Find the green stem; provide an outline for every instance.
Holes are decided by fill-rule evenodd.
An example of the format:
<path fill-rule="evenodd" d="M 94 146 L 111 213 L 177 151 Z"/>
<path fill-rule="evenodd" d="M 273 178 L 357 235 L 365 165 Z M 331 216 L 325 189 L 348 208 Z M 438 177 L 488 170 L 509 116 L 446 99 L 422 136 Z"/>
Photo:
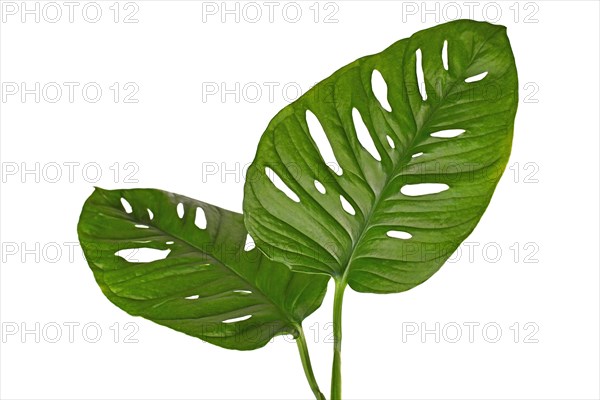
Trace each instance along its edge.
<path fill-rule="evenodd" d="M 334 344 L 334 351 L 332 371 L 331 392 L 331 400 L 341 400 L 342 379 L 341 372 L 341 355 L 342 333 L 342 306 L 344 291 L 347 283 L 343 279 L 339 281 L 336 279 L 334 299 L 333 322 Z"/>
<path fill-rule="evenodd" d="M 298 326 L 299 335 L 296 339 L 296 341 L 298 348 L 304 371 L 308 382 L 314 395 L 317 400 L 325 400 L 325 397 L 322 393 L 319 388 L 313 372 L 309 354 L 307 345 L 302 326 Z"/>

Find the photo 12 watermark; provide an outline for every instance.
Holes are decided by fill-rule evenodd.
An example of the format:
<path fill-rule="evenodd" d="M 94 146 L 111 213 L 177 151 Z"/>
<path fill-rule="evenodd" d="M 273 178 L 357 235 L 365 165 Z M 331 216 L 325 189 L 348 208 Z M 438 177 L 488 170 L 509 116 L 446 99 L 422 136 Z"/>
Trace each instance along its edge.
<path fill-rule="evenodd" d="M 46 242 L 36 241 L 3 241 L 0 245 L 2 264 L 8 265 L 14 263 L 21 264 L 71 264 L 80 262 L 85 263 L 85 259 L 79 242 L 75 241 L 65 241 L 61 242 L 53 241 Z"/>
<path fill-rule="evenodd" d="M 329 104 L 335 104 L 335 85 L 328 83 L 315 83 L 308 85 L 292 81 L 279 82 L 275 81 L 204 81 L 201 86 L 201 103 L 238 103 L 245 103 L 249 104 L 282 102 L 289 105 L 306 93 L 314 101 Z M 492 83 L 475 87 L 470 87 L 465 84 L 457 84 L 450 86 L 450 90 L 444 90 L 444 85 L 441 81 L 436 83 L 419 81 L 420 82 L 408 82 L 404 88 L 404 94 L 409 95 L 420 94 L 426 98 L 434 99 L 438 97 L 437 93 L 442 93 L 443 99 L 448 102 L 457 103 L 468 101 L 493 101 L 502 97 L 503 93 L 498 83 Z M 527 82 L 521 85 L 520 102 L 524 104 L 536 104 L 540 102 L 540 85 L 535 82 Z M 380 93 L 382 84 L 373 82 L 373 89 L 378 100 L 382 100 Z M 403 99 L 408 103 L 408 97 L 404 96 Z"/>
<path fill-rule="evenodd" d="M 134 104 L 139 103 L 139 96 L 140 86 L 135 82 L 124 82 L 100 83 L 92 81 L 82 82 L 73 81 L 65 82 L 9 82 L 1 83 L 1 99 L 2 103 L 46 103 L 53 104 L 57 103 L 61 104 L 70 103 L 86 103 L 91 104 L 109 102 L 121 104 Z"/>
<path fill-rule="evenodd" d="M 432 323 L 422 322 L 403 322 L 401 329 L 401 337 L 402 343 L 474 343 L 479 342 L 492 344 L 509 341 L 514 343 L 535 344 L 539 343 L 538 335 L 540 328 L 538 324 L 534 322 L 515 322 L 509 325 L 504 324 L 492 321 L 482 322 L 470 322 L 436 322 Z"/>
<path fill-rule="evenodd" d="M 269 81 L 259 82 L 255 81 L 247 82 L 234 81 L 230 82 L 202 82 L 201 97 L 203 103 L 247 103 L 251 104 L 260 103 L 273 103 L 282 101 L 287 104 L 292 103 L 314 86 L 306 87 L 297 82 L 290 81 L 286 82 Z"/>
<path fill-rule="evenodd" d="M 0 176 L 2 184 L 11 184 L 15 183 L 26 184 L 36 184 L 45 183 L 49 184 L 68 183 L 84 183 L 95 184 L 101 181 L 116 183 L 134 184 L 139 182 L 138 176 L 140 169 L 139 164 L 133 161 L 101 163 L 94 161 L 83 162 L 79 161 L 51 161 L 47 162 L 31 161 L 5 161 L 0 164 Z"/>
<path fill-rule="evenodd" d="M 27 322 L 7 321 L 1 323 L 1 341 L 3 344 L 20 343 L 75 343 L 79 342 L 92 344 L 104 342 L 108 342 L 130 344 L 136 344 L 140 342 L 137 336 L 140 330 L 138 324 L 134 322 L 103 324 L 94 321 L 82 322 L 67 321 L 61 322 L 52 321 L 48 322 Z"/>
<path fill-rule="evenodd" d="M 475 179 L 482 176 L 490 179 L 494 179 L 503 172 L 500 168 L 492 167 L 482 170 L 478 169 L 478 165 L 474 163 L 447 163 L 434 162 L 424 165 L 406 166 L 404 171 L 427 174 L 429 179 L 437 174 L 441 175 L 450 173 L 455 174 L 456 179 L 464 177 Z M 233 183 L 237 184 L 244 183 L 248 178 L 248 170 L 251 165 L 251 162 L 244 163 L 232 161 L 205 161 L 200 164 L 201 183 Z M 540 164 L 534 161 L 516 161 L 509 164 L 504 172 L 514 184 L 535 184 L 540 183 Z M 327 162 L 323 165 L 316 165 L 308 170 L 303 169 L 298 163 L 285 163 L 283 169 L 295 180 L 301 180 L 305 176 L 313 176 L 317 174 L 316 179 L 323 183 L 332 182 L 331 172 L 335 173 L 342 168 L 335 162 Z M 268 179 L 274 180 L 276 174 L 272 172 Z M 423 154 L 416 153 L 417 157 Z"/>
<path fill-rule="evenodd" d="M 280 22 L 294 24 L 304 21 L 311 22 L 315 24 L 335 24 L 339 22 L 340 2 L 326 1 L 283 1 L 266 1 L 262 2 L 250 1 L 201 1 L 202 13 L 201 19 L 202 23 L 245 23 L 249 24 L 264 23 L 276 23 Z"/>
<path fill-rule="evenodd" d="M 493 1 L 486 2 L 472 1 L 450 1 L 446 2 L 434 1 L 401 1 L 402 12 L 401 21 L 405 23 L 416 20 L 422 23 L 428 23 L 432 22 L 439 23 L 447 22 L 462 19 L 483 20 L 492 23 L 498 23 L 502 21 L 517 23 L 534 24 L 539 23 L 540 13 L 540 6 L 538 2 L 527 1 L 501 1 L 497 2 Z"/>
<path fill-rule="evenodd" d="M 27 23 L 44 23 L 49 24 L 66 23 L 71 24 L 80 22 L 94 24 L 104 21 L 108 21 L 114 23 L 135 24 L 139 23 L 140 3 L 129 1 L 89 1 L 84 2 L 72 1 L 2 1 L 0 5 L 1 19 L 2 24 Z"/>

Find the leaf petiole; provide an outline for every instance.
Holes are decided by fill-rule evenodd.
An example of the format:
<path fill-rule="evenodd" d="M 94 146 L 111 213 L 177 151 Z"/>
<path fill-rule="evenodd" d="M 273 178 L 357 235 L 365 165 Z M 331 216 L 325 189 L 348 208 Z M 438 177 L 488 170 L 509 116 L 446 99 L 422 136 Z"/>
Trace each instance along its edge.
<path fill-rule="evenodd" d="M 316 399 L 319 400 L 326 400 L 325 396 L 321 392 L 313 372 L 309 354 L 307 345 L 304 333 L 302 326 L 297 327 L 299 334 L 296 340 L 297 346 L 307 380 Z"/>
<path fill-rule="evenodd" d="M 347 284 L 345 280 L 343 279 L 335 282 L 335 288 L 333 314 L 334 351 L 331 384 L 331 400 L 341 400 L 342 379 L 341 374 L 341 355 L 342 333 L 342 305 L 344 292 Z"/>

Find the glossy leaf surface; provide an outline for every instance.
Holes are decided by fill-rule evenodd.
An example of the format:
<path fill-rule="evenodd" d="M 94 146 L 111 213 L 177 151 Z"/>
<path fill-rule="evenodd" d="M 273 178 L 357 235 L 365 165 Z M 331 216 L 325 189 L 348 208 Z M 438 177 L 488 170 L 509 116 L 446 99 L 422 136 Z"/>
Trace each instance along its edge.
<path fill-rule="evenodd" d="M 484 213 L 509 158 L 518 99 L 517 71 L 505 27 L 482 22 L 459 20 L 427 29 L 394 44 L 380 53 L 362 58 L 340 69 L 276 115 L 261 138 L 255 159 L 248 172 L 245 187 L 244 211 L 246 226 L 262 251 L 274 260 L 287 263 L 295 270 L 330 275 L 361 292 L 387 293 L 407 290 L 430 278 L 473 230 Z"/>
<path fill-rule="evenodd" d="M 263 346 L 274 336 L 284 334 L 298 335 L 301 321 L 320 306 L 326 290 L 328 277 L 292 272 L 288 267 L 268 259 L 255 248 L 248 251 L 244 249 L 247 236 L 242 215 L 177 194 L 152 189 L 106 190 L 97 188 L 85 203 L 78 226 L 79 239 L 88 262 L 100 287 L 109 300 L 130 314 L 144 317 L 157 323 L 226 348 L 246 350 Z"/>

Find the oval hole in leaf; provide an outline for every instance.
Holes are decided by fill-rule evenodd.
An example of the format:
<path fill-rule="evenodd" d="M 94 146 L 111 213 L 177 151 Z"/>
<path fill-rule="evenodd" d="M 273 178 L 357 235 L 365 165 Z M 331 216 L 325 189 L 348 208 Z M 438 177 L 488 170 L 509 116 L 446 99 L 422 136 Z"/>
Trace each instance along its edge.
<path fill-rule="evenodd" d="M 386 136 L 389 146 L 393 149 L 395 149 L 395 144 L 392 138 L 388 135 Z"/>
<path fill-rule="evenodd" d="M 252 291 L 248 290 L 235 290 L 232 292 L 245 295 L 252 294 Z"/>
<path fill-rule="evenodd" d="M 234 318 L 229 319 L 222 321 L 223 323 L 227 324 L 231 323 L 244 321 L 249 319 L 253 316 L 251 315 L 245 315 L 245 316 Z"/>
<path fill-rule="evenodd" d="M 428 97 L 426 89 L 425 80 L 422 64 L 422 53 L 421 49 L 417 49 L 415 53 L 416 55 L 416 71 L 418 88 L 421 95 L 423 101 L 426 101 Z"/>
<path fill-rule="evenodd" d="M 204 211 L 202 207 L 197 207 L 196 210 L 195 221 L 195 225 L 200 229 L 206 229 L 207 225 L 206 216 Z"/>
<path fill-rule="evenodd" d="M 323 128 L 318 119 L 310 110 L 306 110 L 306 121 L 309 128 L 310 135 L 316 144 L 317 148 L 326 165 L 335 173 L 340 176 L 344 173 L 336 158 L 328 138 L 325 133 Z"/>
<path fill-rule="evenodd" d="M 440 193 L 449 189 L 448 185 L 440 183 L 422 183 L 420 184 L 408 184 L 403 186 L 400 191 L 403 195 L 410 196 L 420 196 Z"/>
<path fill-rule="evenodd" d="M 443 44 L 442 51 L 442 59 L 443 67 L 447 72 L 449 68 L 448 63 L 448 41 L 446 40 L 445 39 Z"/>
<path fill-rule="evenodd" d="M 387 232 L 387 236 L 391 238 L 393 238 L 405 240 L 412 238 L 412 236 L 410 233 L 403 231 L 401 231 L 391 230 Z"/>
<path fill-rule="evenodd" d="M 152 248 L 133 248 L 131 249 L 123 249 L 116 252 L 115 251 L 115 255 L 122 258 L 127 261 L 133 263 L 147 263 L 164 259 L 168 256 L 171 251 L 170 249 L 165 250 L 161 250 Z"/>
<path fill-rule="evenodd" d="M 283 181 L 278 174 L 274 172 L 271 168 L 265 166 L 265 173 L 271 181 L 275 187 L 285 194 L 290 199 L 295 202 L 300 202 L 300 200 L 296 193 L 291 190 Z"/>
<path fill-rule="evenodd" d="M 431 137 L 442 138 L 453 138 L 458 136 L 464 133 L 466 131 L 463 129 L 450 129 L 448 130 L 444 130 L 435 132 L 430 134 Z"/>
<path fill-rule="evenodd" d="M 352 110 L 352 115 L 355 128 L 358 139 L 363 148 L 377 161 L 381 161 L 381 157 L 375 145 L 372 137 L 359 111 L 355 107 Z"/>
<path fill-rule="evenodd" d="M 130 204 L 125 198 L 121 197 L 120 201 L 126 213 L 130 214 L 133 211 L 131 206 Z"/>
<path fill-rule="evenodd" d="M 185 297 L 186 300 L 195 300 L 199 298 L 199 295 L 195 295 L 191 296 Z"/>
<path fill-rule="evenodd" d="M 387 97 L 388 93 L 388 88 L 387 84 L 382 75 L 378 70 L 374 69 L 372 73 L 371 82 L 372 89 L 375 96 L 381 105 L 386 111 L 391 112 L 392 110 L 391 106 L 388 101 Z"/>
<path fill-rule="evenodd" d="M 314 183 L 315 187 L 321 194 L 325 194 L 326 192 L 326 190 L 322 183 L 317 180 L 315 180 Z"/>
<path fill-rule="evenodd" d="M 147 210 L 150 220 L 153 220 L 154 216 L 153 212 L 148 208 L 147 209 Z"/>
<path fill-rule="evenodd" d="M 485 71 L 485 72 L 475 75 L 465 79 L 466 84 L 467 83 L 471 83 L 474 82 L 479 81 L 486 77 L 488 73 L 488 71 Z"/>
<path fill-rule="evenodd" d="M 425 153 L 421 152 L 417 152 L 419 153 L 416 153 L 411 156 L 412 158 L 416 158 L 421 156 Z"/>
<path fill-rule="evenodd" d="M 351 204 L 348 201 L 344 196 L 340 195 L 340 199 L 342 206 L 342 207 L 347 213 L 351 215 L 355 215 L 355 211 Z"/>
<path fill-rule="evenodd" d="M 254 241 L 252 237 L 248 234 L 247 234 L 245 243 L 244 247 L 244 251 L 248 252 L 249 251 L 253 250 L 256 246 Z"/>
<path fill-rule="evenodd" d="M 137 228 L 144 229 L 149 229 L 149 226 L 142 224 L 135 224 L 136 229 Z"/>
<path fill-rule="evenodd" d="M 184 217 L 185 212 L 183 203 L 178 203 L 177 208 L 177 212 L 178 216 L 180 219 Z"/>

